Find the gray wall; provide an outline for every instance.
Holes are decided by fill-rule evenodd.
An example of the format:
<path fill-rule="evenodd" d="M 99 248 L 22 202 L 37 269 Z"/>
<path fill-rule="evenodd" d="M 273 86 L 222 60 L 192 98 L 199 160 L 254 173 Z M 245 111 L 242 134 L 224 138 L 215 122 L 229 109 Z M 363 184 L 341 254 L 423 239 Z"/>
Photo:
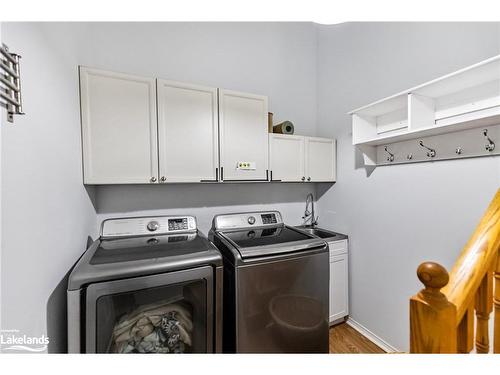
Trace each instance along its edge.
<path fill-rule="evenodd" d="M 25 115 L 15 117 L 14 124 L 2 123 L 1 153 L 2 235 L 1 248 L 2 255 L 1 272 L 1 325 L 3 329 L 19 329 L 21 334 L 38 336 L 47 332 L 47 324 L 56 330 L 64 327 L 64 289 L 60 283 L 71 266 L 84 250 L 88 236 L 96 233 L 96 213 L 90 197 L 82 183 L 77 67 L 79 50 L 77 43 L 67 43 L 66 35 L 59 35 L 48 27 L 32 24 L 20 24 L 2 23 L 2 41 L 22 55 L 22 85 Z M 65 345 L 55 336 L 52 345 L 56 346 Z M 47 323 L 47 309 L 54 312 Z"/>
<path fill-rule="evenodd" d="M 420 262 L 433 259 L 448 267 L 452 265 L 500 184 L 500 159 L 496 157 L 377 168 L 370 176 L 359 165 L 360 159 L 352 145 L 351 123 L 347 112 L 360 106 L 498 54 L 500 50 L 500 24 L 454 23 L 350 23 L 334 26 L 319 26 L 318 39 L 318 135 L 336 137 L 338 141 L 338 182 L 319 199 L 320 224 L 350 234 L 350 300 L 351 317 L 392 345 L 407 351 L 409 341 L 408 298 L 420 289 L 415 272 Z"/>

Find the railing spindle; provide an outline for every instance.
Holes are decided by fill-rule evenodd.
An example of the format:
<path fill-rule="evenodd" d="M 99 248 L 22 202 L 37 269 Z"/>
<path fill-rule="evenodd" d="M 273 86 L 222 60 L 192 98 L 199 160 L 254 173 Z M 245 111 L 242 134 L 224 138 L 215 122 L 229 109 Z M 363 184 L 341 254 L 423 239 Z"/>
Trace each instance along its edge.
<path fill-rule="evenodd" d="M 495 291 L 493 303 L 495 308 L 494 317 L 494 353 L 500 354 L 500 252 L 497 257 L 495 275 L 494 273 L 495 283 Z"/>
<path fill-rule="evenodd" d="M 483 279 L 476 295 L 475 305 L 477 322 L 476 345 L 476 349 L 477 353 L 489 353 L 489 335 L 488 328 L 489 318 L 492 311 L 493 293 L 493 272 L 488 271 Z"/>
<path fill-rule="evenodd" d="M 463 317 L 458 327 L 457 338 L 457 353 L 470 353 L 474 346 L 474 307 L 475 306 L 471 305 L 466 312 Z"/>

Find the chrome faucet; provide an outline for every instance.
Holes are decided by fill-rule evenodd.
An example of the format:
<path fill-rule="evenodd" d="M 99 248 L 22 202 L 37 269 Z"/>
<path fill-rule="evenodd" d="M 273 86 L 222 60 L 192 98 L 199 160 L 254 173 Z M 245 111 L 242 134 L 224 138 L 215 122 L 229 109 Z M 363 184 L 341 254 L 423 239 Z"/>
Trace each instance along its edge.
<path fill-rule="evenodd" d="M 317 221 L 318 217 L 315 217 L 314 208 L 314 198 L 312 193 L 309 193 L 306 198 L 306 206 L 303 218 L 304 220 L 304 225 L 306 225 L 307 221 L 311 221 L 309 226 L 312 227 L 316 226 L 318 222 Z M 311 211 L 309 211 L 309 204 L 311 204 Z"/>

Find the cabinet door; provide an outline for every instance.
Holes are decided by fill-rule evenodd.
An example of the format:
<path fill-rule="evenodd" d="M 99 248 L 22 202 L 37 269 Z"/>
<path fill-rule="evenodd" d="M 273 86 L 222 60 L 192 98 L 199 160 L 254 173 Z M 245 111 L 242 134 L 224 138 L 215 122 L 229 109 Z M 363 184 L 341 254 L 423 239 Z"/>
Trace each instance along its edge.
<path fill-rule="evenodd" d="M 158 178 L 157 129 L 155 83 L 153 79 L 81 67 L 80 72 L 82 134 L 84 174 L 84 184 L 111 184 L 144 183 L 156 182 Z"/>
<path fill-rule="evenodd" d="M 315 182 L 334 182 L 336 179 L 336 141 L 333 139 L 310 137 L 306 137 L 305 141 L 306 161 L 306 177 L 307 181 Z"/>
<path fill-rule="evenodd" d="M 348 315 L 348 253 L 336 256 L 330 257 L 330 304 L 329 313 L 330 317 L 329 321 L 332 322 Z"/>
<path fill-rule="evenodd" d="M 223 180 L 264 181 L 268 179 L 268 126 L 267 120 L 268 112 L 268 97 L 219 89 L 220 148 L 221 166 L 223 170 Z"/>
<path fill-rule="evenodd" d="M 158 125 L 160 182 L 187 182 L 216 181 L 218 162 L 218 125 L 217 102 L 217 88 L 212 88 L 175 82 L 158 79 Z"/>
<path fill-rule="evenodd" d="M 270 167 L 272 180 L 280 180 L 286 182 L 304 181 L 305 177 L 305 169 L 304 165 L 305 161 L 304 141 L 304 137 L 300 136 L 276 134 L 270 134 Z"/>

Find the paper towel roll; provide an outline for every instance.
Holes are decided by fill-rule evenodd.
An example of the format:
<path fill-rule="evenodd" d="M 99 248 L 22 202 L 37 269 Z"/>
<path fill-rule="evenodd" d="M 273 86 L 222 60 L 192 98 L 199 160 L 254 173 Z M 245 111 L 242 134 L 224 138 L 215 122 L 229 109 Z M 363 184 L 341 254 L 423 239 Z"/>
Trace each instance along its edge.
<path fill-rule="evenodd" d="M 285 121 L 281 123 L 274 126 L 273 127 L 273 133 L 287 134 L 291 134 L 290 135 L 294 133 L 294 126 L 292 122 L 288 121 Z"/>

